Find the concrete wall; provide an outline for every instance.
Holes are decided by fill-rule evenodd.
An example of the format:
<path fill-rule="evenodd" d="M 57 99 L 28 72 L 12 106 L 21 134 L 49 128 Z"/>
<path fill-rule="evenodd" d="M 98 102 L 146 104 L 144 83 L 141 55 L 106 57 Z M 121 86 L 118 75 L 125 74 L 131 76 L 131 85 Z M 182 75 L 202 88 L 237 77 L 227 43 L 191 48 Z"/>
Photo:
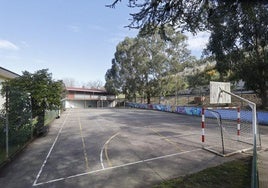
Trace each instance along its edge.
<path fill-rule="evenodd" d="M 127 106 L 135 108 L 148 109 L 161 111 L 178 113 L 181 114 L 197 116 L 201 116 L 202 107 L 190 106 L 176 106 L 157 104 L 150 104 L 132 103 L 127 103 Z M 264 125 L 268 125 L 268 112 L 257 111 L 257 122 L 260 124 Z M 223 114 L 220 110 L 216 110 L 214 111 L 218 111 L 221 115 L 223 119 L 233 119 L 233 120 L 237 119 L 237 112 L 236 112 L 232 110 L 224 110 L 229 112 L 227 114 Z M 241 121 L 246 121 L 251 122 L 252 118 L 251 111 L 249 110 L 242 110 L 240 111 L 241 115 Z"/>

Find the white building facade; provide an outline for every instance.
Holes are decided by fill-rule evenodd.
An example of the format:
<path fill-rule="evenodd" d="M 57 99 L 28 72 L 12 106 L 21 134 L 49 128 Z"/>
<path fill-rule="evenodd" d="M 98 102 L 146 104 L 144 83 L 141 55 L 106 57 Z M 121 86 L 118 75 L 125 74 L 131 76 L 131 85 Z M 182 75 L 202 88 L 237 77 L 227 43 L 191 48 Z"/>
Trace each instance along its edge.
<path fill-rule="evenodd" d="M 2 84 L 4 81 L 13 79 L 20 76 L 20 75 L 17 74 L 13 72 L 2 67 L 0 67 L 0 91 L 2 88 Z M 4 102 L 5 104 L 5 96 L 4 98 L 1 94 L 0 97 L 0 109 L 4 108 L 3 107 Z"/>

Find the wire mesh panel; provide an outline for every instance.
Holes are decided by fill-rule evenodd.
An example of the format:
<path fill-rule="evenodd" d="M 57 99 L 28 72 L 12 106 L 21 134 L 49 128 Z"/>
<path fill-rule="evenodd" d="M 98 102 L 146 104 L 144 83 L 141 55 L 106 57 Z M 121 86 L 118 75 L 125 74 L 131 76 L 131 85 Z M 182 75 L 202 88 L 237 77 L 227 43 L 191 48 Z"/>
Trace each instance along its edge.
<path fill-rule="evenodd" d="M 202 113 L 202 131 L 203 129 L 202 140 L 203 148 L 210 151 L 222 156 L 226 156 L 252 149 L 253 140 L 252 125 L 252 112 L 249 110 L 242 110 L 238 107 L 227 108 L 221 107 L 217 107 L 215 108 L 203 108 Z"/>

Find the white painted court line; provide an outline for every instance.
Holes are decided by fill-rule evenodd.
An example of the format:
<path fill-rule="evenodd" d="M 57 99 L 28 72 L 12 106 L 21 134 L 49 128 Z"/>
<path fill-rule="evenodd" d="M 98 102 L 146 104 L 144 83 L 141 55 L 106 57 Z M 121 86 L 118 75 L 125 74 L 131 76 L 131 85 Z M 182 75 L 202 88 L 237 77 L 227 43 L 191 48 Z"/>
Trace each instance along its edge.
<path fill-rule="evenodd" d="M 107 146 L 111 140 L 119 134 L 119 132 L 115 134 L 108 139 L 102 147 L 100 155 L 100 162 L 103 170 L 104 169 L 105 169 L 103 161 L 103 151 L 105 150 L 106 159 L 107 159 L 109 166 L 112 166 L 107 153 Z"/>
<path fill-rule="evenodd" d="M 87 155 L 85 142 L 83 134 L 82 126 L 81 122 L 80 117 L 78 117 L 78 121 L 80 129 L 80 134 L 82 142 L 83 148 L 84 157 L 86 166 L 86 169 L 89 170 L 89 166 L 88 157 L 87 156 L 89 155 Z"/>
<path fill-rule="evenodd" d="M 63 181 L 69 179 L 70 179 L 87 175 L 94 174 L 100 172 L 108 171 L 109 170 L 116 169 L 124 167 L 130 166 L 147 162 L 149 162 L 161 159 L 172 157 L 189 153 L 204 150 L 201 148 L 196 149 L 187 151 L 185 151 L 176 153 L 162 156 L 146 159 L 134 162 L 124 164 L 116 166 L 104 168 L 97 170 L 87 172 L 74 175 L 73 175 L 66 177 L 58 178 L 53 180 L 45 181 L 47 182 L 36 183 L 32 186 L 38 186 L 55 182 Z"/>
<path fill-rule="evenodd" d="M 185 133 L 187 134 L 174 135 L 168 136 L 164 136 L 167 138 L 179 138 L 191 136 L 197 136 L 199 140 L 200 133 L 187 133 L 189 134 Z"/>
<path fill-rule="evenodd" d="M 43 170 L 44 166 L 45 166 L 50 155 L 58 139 L 60 134 L 61 134 L 63 128 L 69 115 L 69 111 L 65 118 L 63 123 L 62 124 L 58 133 L 48 153 L 38 173 L 33 184 L 33 186 L 36 186 L 37 184 L 37 182 Z"/>

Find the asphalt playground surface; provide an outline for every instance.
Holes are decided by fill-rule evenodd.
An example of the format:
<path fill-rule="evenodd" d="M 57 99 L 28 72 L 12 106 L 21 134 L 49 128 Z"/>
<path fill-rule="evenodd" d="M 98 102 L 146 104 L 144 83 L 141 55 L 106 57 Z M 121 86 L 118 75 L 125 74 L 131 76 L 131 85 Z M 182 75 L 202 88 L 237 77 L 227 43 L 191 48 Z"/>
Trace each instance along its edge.
<path fill-rule="evenodd" d="M 218 165 L 238 157 L 248 156 L 248 153 L 239 154 L 229 157 L 222 157 L 202 149 L 201 134 L 200 117 L 188 116 L 157 111 L 133 109 L 120 109 L 109 108 L 105 109 L 69 109 L 63 113 L 60 119 L 56 119 L 50 126 L 50 131 L 46 136 L 36 139 L 17 157 L 10 163 L 0 170 L 0 188 L 23 188 L 34 187 L 39 188 L 43 187 L 56 188 L 113 187 L 150 187 L 163 181 L 180 176 L 196 172 L 206 168 Z"/>

